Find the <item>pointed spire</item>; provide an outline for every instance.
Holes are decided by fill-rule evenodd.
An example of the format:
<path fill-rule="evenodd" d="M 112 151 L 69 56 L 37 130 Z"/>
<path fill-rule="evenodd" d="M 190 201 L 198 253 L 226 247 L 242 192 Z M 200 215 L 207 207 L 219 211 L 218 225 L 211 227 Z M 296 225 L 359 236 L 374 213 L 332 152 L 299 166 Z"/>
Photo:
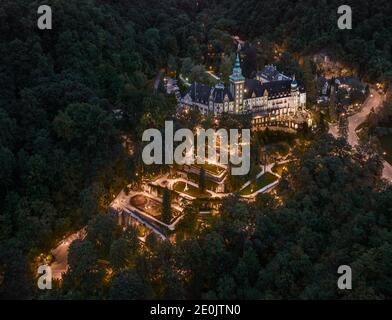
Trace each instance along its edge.
<path fill-rule="evenodd" d="M 236 58 L 233 69 L 232 74 L 230 77 L 231 79 L 236 80 L 244 80 L 242 73 L 242 71 L 240 61 L 239 53 L 237 52 Z"/>
<path fill-rule="evenodd" d="M 232 72 L 230 77 L 230 81 L 244 81 L 245 79 L 242 74 L 241 64 L 240 60 L 240 56 L 238 52 L 234 63 L 233 72 Z"/>
<path fill-rule="evenodd" d="M 236 55 L 235 68 L 240 68 L 240 61 L 239 54 L 238 51 Z"/>

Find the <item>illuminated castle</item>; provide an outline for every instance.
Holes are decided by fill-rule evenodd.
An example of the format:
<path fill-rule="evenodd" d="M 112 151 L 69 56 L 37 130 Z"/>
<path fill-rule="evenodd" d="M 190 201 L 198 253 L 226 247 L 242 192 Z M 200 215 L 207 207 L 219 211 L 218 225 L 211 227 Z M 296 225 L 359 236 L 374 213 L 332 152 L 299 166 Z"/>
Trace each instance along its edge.
<path fill-rule="evenodd" d="M 199 83 L 193 83 L 188 89 L 181 100 L 182 105 L 186 107 L 198 108 L 203 114 L 212 113 L 216 115 L 224 112 L 231 113 L 252 113 L 252 128 L 255 130 L 261 130 L 267 127 L 284 127 L 292 129 L 296 129 L 305 122 L 310 123 L 308 115 L 305 110 L 306 100 L 306 93 L 303 88 L 300 88 L 294 76 L 290 78 L 278 72 L 275 66 L 271 65 L 266 66 L 261 72 L 257 73 L 256 79 L 246 79 L 242 74 L 239 55 L 237 55 L 233 70 L 230 76 L 230 85 L 228 89 L 223 83 L 219 83 L 213 87 Z"/>

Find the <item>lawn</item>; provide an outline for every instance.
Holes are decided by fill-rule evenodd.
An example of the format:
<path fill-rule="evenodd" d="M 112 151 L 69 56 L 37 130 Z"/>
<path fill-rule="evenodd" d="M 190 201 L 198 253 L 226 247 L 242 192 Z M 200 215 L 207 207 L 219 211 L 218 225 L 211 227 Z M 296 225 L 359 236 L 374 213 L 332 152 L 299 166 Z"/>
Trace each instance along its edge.
<path fill-rule="evenodd" d="M 188 184 L 188 190 L 185 191 L 186 183 L 181 181 L 180 182 L 176 182 L 173 187 L 175 191 L 187 194 L 193 197 L 199 198 L 203 198 L 210 197 L 210 194 L 207 192 L 206 191 L 202 192 L 196 187 L 192 185 Z"/>
<path fill-rule="evenodd" d="M 194 166 L 198 167 L 199 168 L 204 167 L 205 170 L 213 174 L 213 175 L 217 175 L 219 176 L 224 170 L 223 168 L 212 164 L 206 163 L 204 164 L 195 164 Z"/>
<path fill-rule="evenodd" d="M 240 195 L 249 195 L 263 188 L 277 180 L 279 179 L 274 175 L 269 172 L 267 172 L 257 179 L 256 181 L 252 181 L 252 183 L 242 190 L 240 191 Z"/>
<path fill-rule="evenodd" d="M 215 192 L 216 190 L 219 186 L 219 184 L 213 181 L 212 181 L 206 177 L 206 189 L 211 190 Z M 188 179 L 193 182 L 198 184 L 199 178 L 199 176 L 195 174 L 191 173 L 188 173 Z"/>
<path fill-rule="evenodd" d="M 383 149 L 386 153 L 386 155 L 384 155 L 385 160 L 391 164 L 392 164 L 392 134 L 387 134 L 389 135 L 380 136 L 379 138 L 381 145 Z"/>

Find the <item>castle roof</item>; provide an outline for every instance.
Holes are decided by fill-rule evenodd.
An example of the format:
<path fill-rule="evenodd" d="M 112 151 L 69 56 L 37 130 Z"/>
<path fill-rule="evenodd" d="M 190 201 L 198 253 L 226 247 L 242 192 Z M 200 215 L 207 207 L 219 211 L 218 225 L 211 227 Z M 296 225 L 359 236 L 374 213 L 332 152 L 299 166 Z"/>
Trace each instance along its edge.
<path fill-rule="evenodd" d="M 194 102 L 205 104 L 208 104 L 210 94 L 211 90 L 211 87 L 207 85 L 195 82 L 187 89 L 187 90 L 184 95 L 184 97 L 189 94 L 189 95 Z"/>
<path fill-rule="evenodd" d="M 276 66 L 272 65 L 266 65 L 263 70 L 258 72 L 257 75 L 257 77 L 259 77 L 263 78 L 268 81 L 273 81 L 290 80 L 290 78 L 281 73 L 277 70 Z"/>
<path fill-rule="evenodd" d="M 246 91 L 244 93 L 244 99 L 248 99 L 253 97 L 253 93 L 256 97 L 262 97 L 267 90 L 269 98 L 273 98 L 277 96 L 289 96 L 291 93 L 291 80 L 275 81 L 262 84 L 260 81 L 253 79 L 246 79 L 245 83 L 245 87 Z"/>
<path fill-rule="evenodd" d="M 233 101 L 232 95 L 228 89 L 222 83 L 218 84 L 214 87 L 211 88 L 210 86 L 195 82 L 188 89 L 185 93 L 184 97 L 189 94 L 192 100 L 197 103 L 208 104 L 210 97 L 214 103 L 223 103 L 226 96 L 228 97 L 229 101 Z"/>
<path fill-rule="evenodd" d="M 270 100 L 279 97 L 291 96 L 292 80 L 288 80 L 268 82 L 263 84 L 259 81 L 255 79 L 246 79 L 244 87 L 244 99 L 248 99 L 254 97 L 262 97 L 266 91 Z M 189 95 L 193 102 L 204 104 L 208 104 L 211 98 L 214 103 L 223 103 L 226 96 L 229 101 L 234 101 L 233 97 L 229 89 L 222 84 L 219 84 L 214 87 L 195 82 L 188 89 L 183 96 Z M 304 92 L 304 88 L 300 88 L 300 92 Z"/>
<path fill-rule="evenodd" d="M 222 84 L 218 84 L 213 88 L 211 93 L 214 103 L 223 103 L 226 95 L 229 101 L 233 101 L 234 100 L 229 90 Z"/>
<path fill-rule="evenodd" d="M 263 96 L 264 93 L 263 88 L 260 82 L 261 81 L 259 81 L 255 79 L 247 79 L 245 80 L 245 84 L 244 99 L 252 98 L 254 94 L 256 97 L 260 97 Z"/>

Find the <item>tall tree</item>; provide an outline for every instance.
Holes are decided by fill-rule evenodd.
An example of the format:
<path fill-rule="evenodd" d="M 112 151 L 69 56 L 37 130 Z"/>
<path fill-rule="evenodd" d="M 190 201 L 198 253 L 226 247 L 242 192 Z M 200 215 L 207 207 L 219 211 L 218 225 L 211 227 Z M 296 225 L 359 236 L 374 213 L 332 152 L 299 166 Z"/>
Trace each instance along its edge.
<path fill-rule="evenodd" d="M 328 108 L 331 121 L 333 121 L 333 122 L 337 121 L 338 116 L 337 113 L 337 101 L 336 90 L 334 84 L 333 86 L 332 84 L 331 89 L 329 104 L 329 108 Z"/>
<path fill-rule="evenodd" d="M 205 169 L 203 166 L 200 168 L 199 177 L 199 188 L 200 192 L 204 192 L 206 188 L 206 174 Z"/>
<path fill-rule="evenodd" d="M 171 194 L 169 189 L 165 188 L 163 191 L 163 197 L 162 202 L 163 200 L 162 209 L 162 219 L 164 223 L 168 224 L 170 223 L 172 218 L 171 205 Z"/>
<path fill-rule="evenodd" d="M 135 270 L 132 269 L 125 272 L 118 274 L 113 280 L 111 284 L 109 294 L 109 298 L 115 300 L 138 300 L 149 299 L 153 298 L 153 290 L 149 283 L 143 280 Z"/>
<path fill-rule="evenodd" d="M 305 87 L 307 95 L 307 100 L 311 106 L 312 105 L 315 104 L 317 97 L 316 81 L 315 80 L 316 78 L 314 70 L 314 67 L 311 60 L 307 57 L 304 61 L 303 70 L 303 74 Z"/>
<path fill-rule="evenodd" d="M 63 285 L 62 289 L 65 294 L 71 294 L 74 298 L 91 297 L 99 298 L 102 294 L 104 270 L 98 262 L 96 253 L 93 245 L 90 241 L 84 240 L 76 240 L 69 246 L 68 262 L 69 268 L 63 278 Z"/>

